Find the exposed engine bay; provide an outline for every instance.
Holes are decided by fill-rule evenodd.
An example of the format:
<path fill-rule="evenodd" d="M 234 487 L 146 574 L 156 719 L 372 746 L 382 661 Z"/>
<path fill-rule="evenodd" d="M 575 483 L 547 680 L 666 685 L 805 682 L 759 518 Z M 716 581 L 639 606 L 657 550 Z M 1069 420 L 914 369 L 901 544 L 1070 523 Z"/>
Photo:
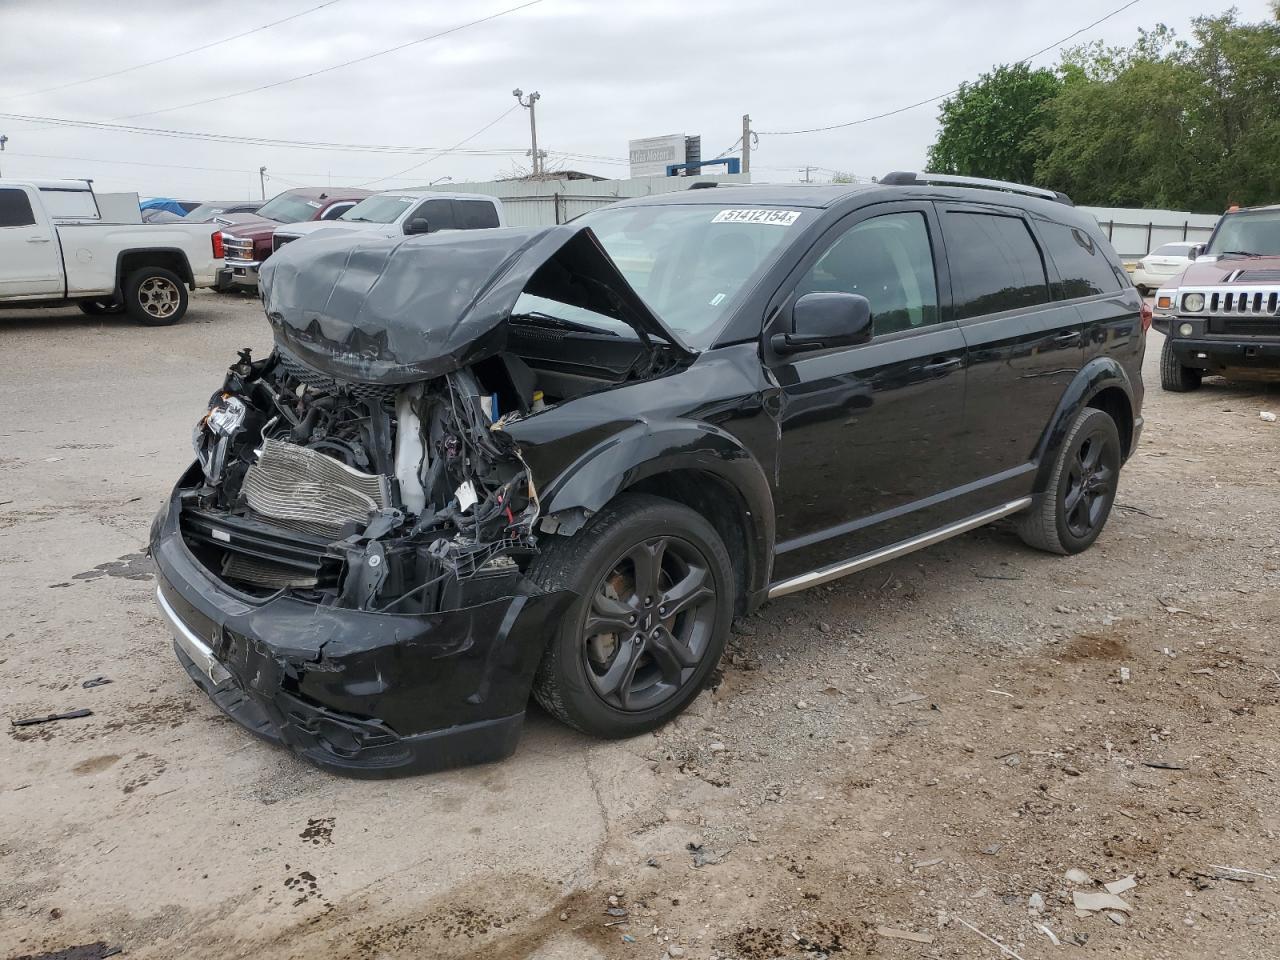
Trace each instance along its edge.
<path fill-rule="evenodd" d="M 521 412 L 498 415 L 499 394 L 485 392 L 470 368 L 405 386 L 343 384 L 319 374 L 279 351 L 256 363 L 245 350 L 196 427 L 193 438 L 205 481 L 184 509 L 184 535 L 208 567 L 235 588 L 255 595 L 291 587 L 320 602 L 383 612 L 420 613 L 499 596 L 534 547 L 533 530 L 539 514 L 537 489 L 515 445 L 502 427 Z"/>

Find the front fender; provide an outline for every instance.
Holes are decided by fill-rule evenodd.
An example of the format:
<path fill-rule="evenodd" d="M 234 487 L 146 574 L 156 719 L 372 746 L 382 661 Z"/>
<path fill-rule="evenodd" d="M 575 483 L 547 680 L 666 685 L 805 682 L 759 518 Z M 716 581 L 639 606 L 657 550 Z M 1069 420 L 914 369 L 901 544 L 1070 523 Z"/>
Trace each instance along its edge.
<path fill-rule="evenodd" d="M 750 576 L 752 591 L 762 589 L 768 579 L 775 532 L 773 499 L 765 470 L 736 437 L 713 425 L 682 420 L 662 422 L 638 420 L 587 449 L 540 490 L 544 515 L 561 522 L 558 532 L 572 534 L 591 515 L 603 508 L 613 497 L 642 480 L 674 471 L 695 471 L 715 477 L 740 497 L 752 559 Z"/>
<path fill-rule="evenodd" d="M 1104 389 L 1117 386 L 1126 394 L 1131 412 L 1137 408 L 1134 386 L 1123 366 L 1110 356 L 1100 356 L 1089 361 L 1077 374 L 1061 398 L 1048 427 L 1040 439 L 1035 458 L 1039 465 L 1033 490 L 1037 494 L 1042 493 L 1047 487 L 1054 463 L 1072 423 L 1080 410 L 1089 405 L 1090 401 Z"/>

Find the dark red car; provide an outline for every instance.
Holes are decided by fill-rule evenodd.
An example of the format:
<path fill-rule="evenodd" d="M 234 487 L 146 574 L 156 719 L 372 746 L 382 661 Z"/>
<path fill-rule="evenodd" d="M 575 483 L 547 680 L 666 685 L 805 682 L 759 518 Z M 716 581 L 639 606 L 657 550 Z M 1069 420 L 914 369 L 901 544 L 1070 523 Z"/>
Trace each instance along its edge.
<path fill-rule="evenodd" d="M 279 194 L 260 208 L 255 214 L 231 215 L 221 219 L 231 221 L 223 232 L 225 266 L 215 287 L 220 290 L 239 288 L 257 289 L 259 268 L 272 253 L 272 237 L 276 227 L 282 224 L 336 219 L 362 199 L 370 195 L 372 191 L 346 187 L 293 189 Z"/>

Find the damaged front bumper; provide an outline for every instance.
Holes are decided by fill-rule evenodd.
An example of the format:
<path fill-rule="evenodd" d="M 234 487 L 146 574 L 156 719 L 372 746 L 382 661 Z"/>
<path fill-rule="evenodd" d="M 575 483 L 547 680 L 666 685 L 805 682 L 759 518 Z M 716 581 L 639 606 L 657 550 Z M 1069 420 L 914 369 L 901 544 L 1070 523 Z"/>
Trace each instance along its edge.
<path fill-rule="evenodd" d="M 322 768 L 352 776 L 385 777 L 500 760 L 516 748 L 534 673 L 548 637 L 572 600 L 571 593 L 543 593 L 523 579 L 516 593 L 464 608 L 414 615 L 381 613 L 319 605 L 279 592 L 263 600 L 240 593 L 215 577 L 189 550 L 180 530 L 180 490 L 176 491 L 153 525 L 150 550 L 158 571 L 158 604 L 174 633 L 178 661 L 223 712 L 253 733 L 287 747 Z"/>

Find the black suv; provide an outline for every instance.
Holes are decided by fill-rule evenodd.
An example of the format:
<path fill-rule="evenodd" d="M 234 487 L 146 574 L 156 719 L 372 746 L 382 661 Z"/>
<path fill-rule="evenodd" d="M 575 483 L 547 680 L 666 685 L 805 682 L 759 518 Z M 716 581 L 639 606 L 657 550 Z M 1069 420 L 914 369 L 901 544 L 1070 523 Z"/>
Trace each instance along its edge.
<path fill-rule="evenodd" d="M 670 720 L 696 696 L 722 653 L 732 618 L 770 599 L 846 575 L 1010 515 L 1029 545 L 1065 555 L 1086 549 L 1100 533 L 1142 424 L 1140 367 L 1149 316 L 1096 223 L 1060 195 L 1012 184 L 896 173 L 871 186 L 718 187 L 617 203 L 565 225 L 397 238 L 325 237 L 283 248 L 263 269 L 264 302 L 277 347 L 259 361 L 243 350 L 193 433 L 198 456 L 156 518 L 150 546 L 160 574 L 158 598 L 186 670 L 234 720 L 327 768 L 370 777 L 496 759 L 514 750 L 530 691 L 557 718 L 599 737 L 631 736 Z"/>

